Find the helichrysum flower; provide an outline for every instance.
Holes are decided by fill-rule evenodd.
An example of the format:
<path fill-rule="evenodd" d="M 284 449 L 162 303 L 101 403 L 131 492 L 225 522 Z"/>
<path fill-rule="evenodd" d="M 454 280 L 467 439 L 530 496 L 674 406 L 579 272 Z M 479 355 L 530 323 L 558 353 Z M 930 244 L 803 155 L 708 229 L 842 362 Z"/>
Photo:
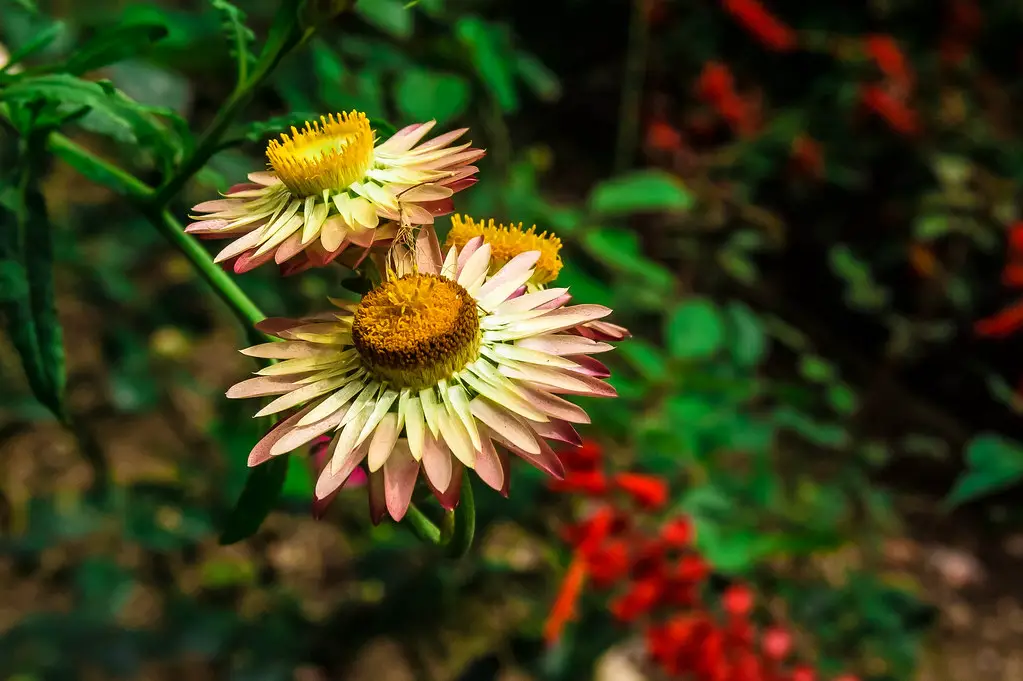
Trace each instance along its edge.
<path fill-rule="evenodd" d="M 185 231 L 204 237 L 234 239 L 215 257 L 216 262 L 233 261 L 234 272 L 242 273 L 274 259 L 286 274 L 328 264 L 351 244 L 367 249 L 375 244 L 387 244 L 395 235 L 397 222 L 413 225 L 431 224 L 435 217 L 453 211 L 452 194 L 476 183 L 477 167 L 469 165 L 484 155 L 484 150 L 471 148 L 471 143 L 452 145 L 467 129 L 456 130 L 421 143 L 435 122 L 410 125 L 375 147 L 374 132 L 364 114 L 356 111 L 323 117 L 270 142 L 266 151 L 271 170 L 249 174 L 249 183 L 234 186 L 224 198 L 201 203 L 192 208 L 198 214 Z"/>
<path fill-rule="evenodd" d="M 544 290 L 555 281 L 563 266 L 560 254 L 562 243 L 556 235 L 547 232 L 537 233 L 535 225 L 525 230 L 522 223 L 505 225 L 497 223 L 493 220 L 476 220 L 467 216 L 456 214 L 451 216 L 451 228 L 446 239 L 445 248 L 462 247 L 473 239 L 480 237 L 492 247 L 491 271 L 494 272 L 519 254 L 534 250 L 540 253 L 532 278 L 526 284 L 527 290 L 532 291 Z M 575 333 L 598 341 L 619 340 L 631 337 L 631 333 L 624 327 L 605 321 L 592 321 L 580 325 L 574 329 Z M 562 304 L 567 303 L 571 298 L 566 292 Z"/>
<path fill-rule="evenodd" d="M 584 410 L 558 395 L 615 396 L 614 389 L 603 380 L 608 369 L 590 355 L 613 349 L 608 345 L 564 331 L 607 315 L 611 310 L 599 305 L 564 306 L 565 288 L 525 292 L 541 254 L 537 250 L 520 254 L 490 275 L 491 246 L 476 237 L 461 248 L 451 248 L 444 259 L 431 226 L 418 234 L 414 258 L 406 250 L 385 281 L 356 304 L 334 301 L 338 310 L 307 319 L 267 319 L 257 327 L 284 340 L 243 350 L 249 356 L 282 360 L 228 390 L 228 397 L 241 398 L 281 395 L 256 414 L 262 416 L 299 408 L 256 444 L 248 460 L 255 466 L 278 454 L 289 452 L 325 433 L 334 434 L 327 455 L 331 461 L 316 480 L 316 498 L 327 498 L 363 463 L 370 472 L 370 499 L 374 522 L 387 513 L 399 520 L 406 512 L 420 470 L 444 507 L 451 508 L 458 503 L 463 467 L 473 468 L 486 484 L 506 494 L 509 482 L 507 449 L 556 478 L 565 471 L 546 439 L 579 444 L 573 424 L 590 422 Z"/>

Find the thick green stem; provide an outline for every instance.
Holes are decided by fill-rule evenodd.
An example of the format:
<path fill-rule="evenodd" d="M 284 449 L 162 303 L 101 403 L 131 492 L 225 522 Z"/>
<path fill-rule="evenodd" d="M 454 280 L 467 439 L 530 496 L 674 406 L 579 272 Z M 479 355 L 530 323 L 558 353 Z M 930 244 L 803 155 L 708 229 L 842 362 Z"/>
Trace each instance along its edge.
<path fill-rule="evenodd" d="M 417 537 L 425 543 L 433 545 L 442 545 L 442 533 L 440 529 L 415 506 L 416 505 L 411 503 L 404 519 Z"/>
<path fill-rule="evenodd" d="M 474 539 L 476 519 L 474 498 L 472 486 L 472 476 L 465 470 L 460 502 L 455 511 L 453 533 L 447 548 L 448 555 L 455 558 L 461 558 L 469 552 Z"/>

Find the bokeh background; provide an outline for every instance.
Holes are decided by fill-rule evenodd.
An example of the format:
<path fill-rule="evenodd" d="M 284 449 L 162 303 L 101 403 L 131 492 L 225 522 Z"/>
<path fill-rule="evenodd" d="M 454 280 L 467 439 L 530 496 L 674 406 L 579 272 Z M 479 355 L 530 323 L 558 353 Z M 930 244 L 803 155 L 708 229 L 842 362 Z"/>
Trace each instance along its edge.
<path fill-rule="evenodd" d="M 1023 223 L 1017 223 L 1023 155 L 1018 111 L 1023 93 L 1023 12 L 1014 0 L 867 0 L 855 3 L 734 0 L 560 0 L 512 3 L 482 0 L 360 0 L 281 64 L 232 129 L 231 142 L 173 201 L 176 215 L 262 166 L 265 141 L 288 124 L 328 112 L 360 109 L 379 122 L 379 133 L 432 117 L 441 129 L 468 126 L 475 145 L 487 147 L 478 185 L 458 196 L 460 213 L 553 229 L 564 241 L 562 284 L 581 301 L 606 304 L 635 335 L 610 357 L 618 400 L 588 400 L 587 447 L 602 450 L 606 472 L 654 476 L 669 493 L 636 516 L 687 519 L 695 530 L 693 551 L 711 567 L 706 608 L 720 610 L 715 594 L 739 583 L 755 594 L 757 626 L 773 621 L 820 680 L 846 673 L 872 680 L 1023 679 L 1023 554 L 1019 376 L 1017 287 L 1023 286 Z M 323 521 L 311 519 L 308 462 L 293 456 L 281 502 L 254 536 L 226 547 L 217 541 L 246 480 L 245 455 L 265 427 L 223 392 L 255 367 L 237 352 L 245 332 L 192 268 L 123 197 L 82 177 L 64 162 L 47 160 L 43 187 L 51 217 L 57 307 L 66 350 L 69 429 L 33 397 L 11 338 L 0 335 L 0 673 L 6 679 L 208 679 L 326 681 L 654 681 L 667 678 L 759 681 L 741 676 L 669 676 L 644 653 L 645 628 L 607 605 L 617 590 L 582 588 L 576 615 L 554 643 L 543 632 L 574 552 L 564 530 L 598 502 L 583 483 L 552 489 L 539 473 L 519 465 L 509 500 L 477 486 L 478 540 L 468 557 L 453 561 L 422 545 L 401 525 L 369 526 L 364 491 L 344 492 Z M 0 39 L 12 53 L 41 42 L 24 66 L 66 65 L 117 25 L 163 25 L 162 35 L 81 76 L 109 80 L 132 101 L 177 112 L 183 140 L 208 124 L 233 87 L 234 63 L 227 38 L 241 14 L 206 0 L 0 0 Z M 240 284 L 269 316 L 313 312 L 352 277 L 341 266 L 286 280 L 264 269 L 240 277 Z M 117 120 L 91 115 L 62 130 L 78 144 L 157 183 L 159 165 Z M 0 124 L 0 205 L 7 216 L 18 209 L 9 175 L 19 137 Z M 257 44 L 265 38 L 277 2 L 237 0 Z M 0 303 L 20 294 L 0 275 Z"/>

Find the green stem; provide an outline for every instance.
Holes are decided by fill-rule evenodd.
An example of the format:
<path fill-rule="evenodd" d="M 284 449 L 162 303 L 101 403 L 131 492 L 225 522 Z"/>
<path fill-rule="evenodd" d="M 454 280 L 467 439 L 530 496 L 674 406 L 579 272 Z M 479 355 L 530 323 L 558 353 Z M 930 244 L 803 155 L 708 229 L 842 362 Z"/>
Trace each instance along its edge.
<path fill-rule="evenodd" d="M 307 40 L 312 32 L 311 28 L 301 33 L 294 12 L 286 1 L 281 6 L 272 34 L 252 72 L 246 79 L 240 80 L 234 90 L 204 132 L 194 150 L 182 163 L 177 170 L 157 191 L 151 202 L 154 208 L 162 209 L 209 160 L 219 149 L 222 136 L 245 105 L 249 103 L 256 90 L 276 67 L 287 53 Z"/>
<path fill-rule="evenodd" d="M 461 558 L 469 552 L 474 539 L 476 519 L 474 498 L 472 486 L 472 480 L 468 470 L 465 470 L 460 501 L 455 511 L 453 534 L 447 548 L 447 554 L 454 558 Z"/>
<path fill-rule="evenodd" d="M 441 530 L 418 509 L 414 504 L 410 504 L 409 508 L 406 514 L 405 519 L 413 531 L 422 542 L 434 545 L 440 545 L 442 542 L 442 535 Z"/>

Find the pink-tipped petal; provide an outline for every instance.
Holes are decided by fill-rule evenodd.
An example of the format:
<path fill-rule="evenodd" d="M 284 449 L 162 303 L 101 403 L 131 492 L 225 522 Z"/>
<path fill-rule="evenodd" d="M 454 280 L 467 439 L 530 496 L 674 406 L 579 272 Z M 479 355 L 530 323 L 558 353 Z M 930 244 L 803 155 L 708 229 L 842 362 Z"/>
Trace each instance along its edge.
<path fill-rule="evenodd" d="M 505 487 L 505 472 L 492 441 L 481 436 L 481 449 L 477 452 L 474 470 L 483 482 L 495 490 L 500 491 Z"/>
<path fill-rule="evenodd" d="M 289 433 L 294 426 L 313 407 L 310 405 L 280 422 L 267 433 L 251 450 L 248 459 L 248 467 L 254 467 L 267 461 L 273 456 L 271 450 L 276 443 Z"/>
<path fill-rule="evenodd" d="M 581 373 L 596 378 L 608 378 L 611 374 L 610 369 L 600 361 L 592 357 L 585 355 L 574 355 L 566 358 L 580 365 L 579 368 L 574 368 L 569 370 L 577 373 Z"/>
<path fill-rule="evenodd" d="M 541 439 L 537 439 L 540 450 L 539 454 L 532 454 L 523 450 L 504 438 L 500 434 L 489 431 L 494 440 L 498 442 L 538 469 L 559 480 L 564 479 L 565 473 L 564 465 L 553 450 Z"/>
<path fill-rule="evenodd" d="M 416 238 L 416 260 L 420 270 L 425 273 L 439 274 L 443 259 L 438 239 L 432 224 L 421 228 Z"/>
<path fill-rule="evenodd" d="M 234 272 L 237 274 L 242 274 L 252 270 L 264 264 L 273 260 L 274 256 L 274 250 L 271 250 L 259 256 L 253 256 L 251 252 L 247 252 L 238 257 L 234 265 Z"/>
<path fill-rule="evenodd" d="M 422 462 L 427 481 L 437 490 L 446 490 L 451 482 L 453 467 L 453 458 L 450 452 L 430 432 L 426 432 L 424 439 Z"/>
<path fill-rule="evenodd" d="M 519 384 L 518 388 L 524 392 L 524 396 L 528 402 L 541 412 L 551 417 L 578 424 L 589 424 L 591 419 L 584 409 L 564 399 L 550 393 L 534 385 Z"/>
<path fill-rule="evenodd" d="M 419 462 L 412 457 L 408 447 L 407 441 L 399 441 L 383 466 L 385 504 L 390 515 L 396 521 L 402 520 L 409 507 L 419 470 Z"/>
<path fill-rule="evenodd" d="M 228 389 L 225 396 L 231 399 L 241 399 L 283 394 L 289 392 L 296 387 L 294 376 L 258 376 L 239 382 Z"/>
<path fill-rule="evenodd" d="M 355 448 L 344 454 L 336 474 L 332 475 L 330 461 L 336 454 L 336 450 L 341 438 L 336 436 L 332 441 L 328 453 L 328 461 L 316 482 L 315 489 L 315 497 L 321 499 L 325 498 L 341 487 L 353 472 L 366 457 L 368 449 L 365 445 Z"/>
<path fill-rule="evenodd" d="M 540 436 L 544 438 L 578 446 L 582 444 L 582 439 L 572 425 L 568 422 L 556 419 L 550 421 L 545 423 L 531 422 L 529 424 L 535 431 Z"/>

